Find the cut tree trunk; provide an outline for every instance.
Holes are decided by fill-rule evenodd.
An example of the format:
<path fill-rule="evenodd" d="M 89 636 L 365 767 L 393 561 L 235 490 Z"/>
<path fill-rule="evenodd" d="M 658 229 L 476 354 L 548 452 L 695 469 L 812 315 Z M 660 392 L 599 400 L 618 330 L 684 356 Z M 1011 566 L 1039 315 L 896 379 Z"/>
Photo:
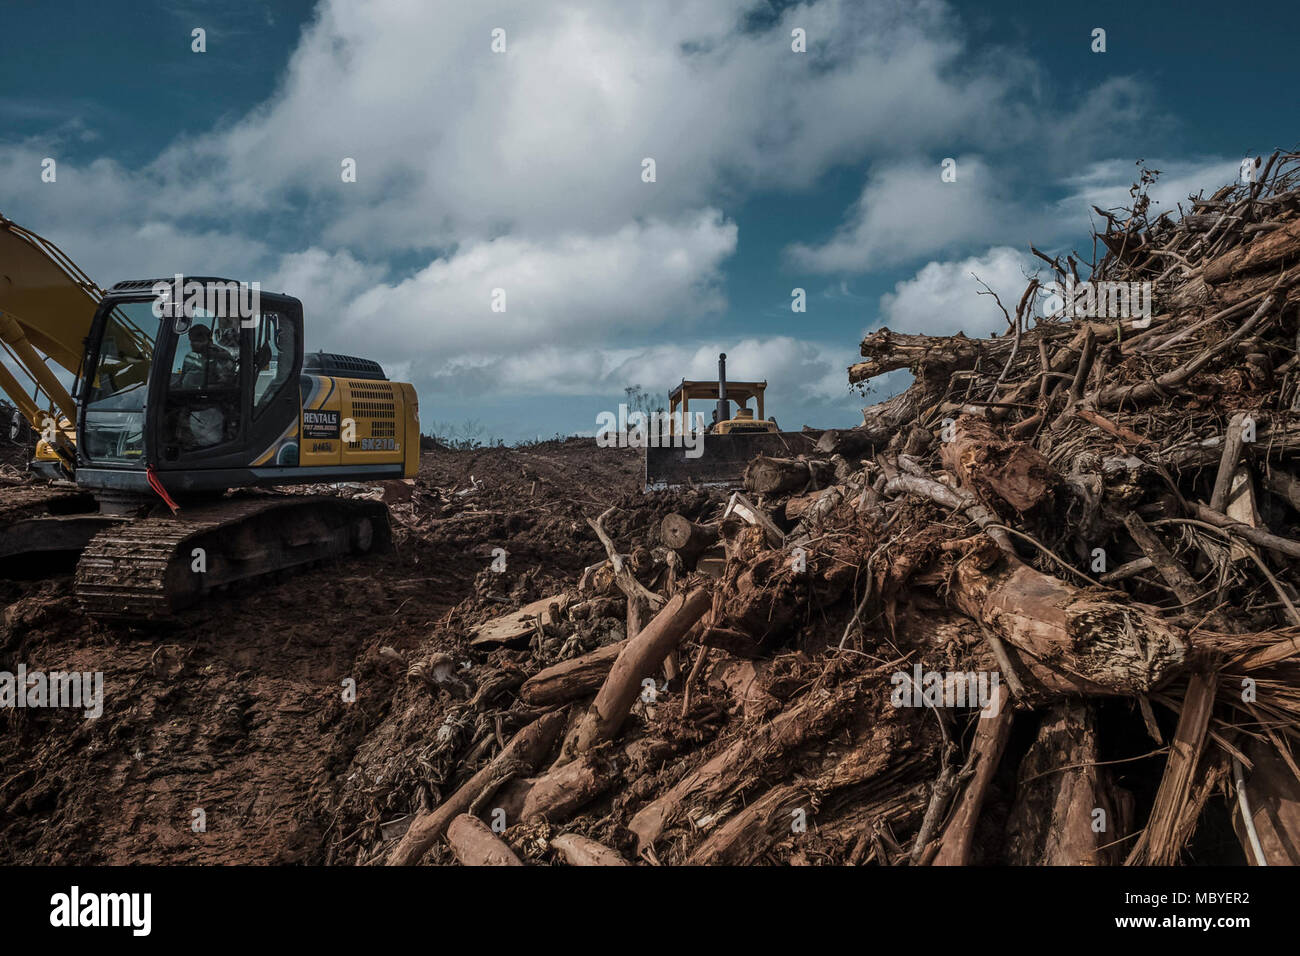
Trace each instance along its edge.
<path fill-rule="evenodd" d="M 959 609 L 988 626 L 998 638 L 1051 669 L 1084 681 L 1108 694 L 1133 695 L 1149 691 L 1182 668 L 1187 650 L 1185 632 L 1163 620 L 1155 608 L 1132 601 L 1117 592 L 1078 588 L 995 551 L 991 545 L 976 549 L 958 563 L 950 591 Z"/>
<path fill-rule="evenodd" d="M 787 500 L 784 509 L 784 516 L 787 521 L 799 521 L 821 498 L 836 491 L 833 487 L 818 491 L 810 492 Z"/>
<path fill-rule="evenodd" d="M 1004 683 L 994 688 L 996 715 L 979 718 L 972 749 L 973 775 L 966 787 L 944 833 L 938 854 L 932 864 L 937 866 L 966 865 L 969 861 L 976 827 L 987 794 L 1010 733 L 1013 712 L 1009 705 L 1009 690 Z"/>
<path fill-rule="evenodd" d="M 517 768 L 525 772 L 533 770 L 545 757 L 564 728 L 566 715 L 560 710 L 544 715 L 521 729 L 498 755 L 435 809 L 419 815 L 387 858 L 387 865 L 415 865 L 443 833 L 454 818 L 465 813 L 493 782 L 503 780 L 510 769 Z"/>
<path fill-rule="evenodd" d="M 1099 777 L 1096 722 L 1093 704 L 1071 700 L 1054 705 L 1043 718 L 1037 738 L 1019 766 L 1019 784 L 1008 830 L 1008 863 L 1015 865 L 1097 865 L 1107 862 L 1098 844 L 1114 843 L 1124 835 L 1115 831 L 1116 813 Z M 1097 832 L 1093 830 L 1097 808 L 1106 813 Z"/>
<path fill-rule="evenodd" d="M 627 642 L 619 641 L 596 649 L 583 655 L 546 668 L 524 681 L 520 689 L 520 695 L 529 704 L 535 706 L 549 706 L 564 703 L 594 694 L 605 680 L 615 660 Z"/>
<path fill-rule="evenodd" d="M 1003 438 L 988 422 L 978 418 L 962 415 L 952 426 L 951 440 L 941 443 L 941 457 L 946 467 L 965 486 L 987 501 L 1000 498 L 1022 513 L 1032 510 L 1053 496 L 1060 481 L 1056 472 L 1044 456 L 1028 444 Z"/>
<path fill-rule="evenodd" d="M 707 588 L 697 588 L 686 595 L 680 594 L 671 599 L 636 637 L 629 640 L 623 648 L 591 707 L 578 727 L 571 748 L 566 747 L 569 756 L 583 753 L 602 741 L 612 739 L 618 732 L 641 691 L 643 679 L 654 679 L 668 654 L 675 649 L 688 631 L 710 608 L 712 599 Z"/>
<path fill-rule="evenodd" d="M 924 384 L 916 382 L 903 392 L 884 401 L 863 409 L 862 433 L 876 446 L 886 445 L 893 437 L 918 418 L 926 402 L 927 393 Z"/>
<path fill-rule="evenodd" d="M 576 760 L 557 766 L 542 776 L 514 780 L 504 786 L 490 809 L 485 806 L 484 813 L 503 809 L 508 825 L 541 821 L 556 824 L 564 823 L 585 805 L 609 789 L 617 778 L 616 770 L 607 759 L 595 754 L 585 754 Z"/>
<path fill-rule="evenodd" d="M 857 457 L 869 451 L 875 443 L 871 434 L 863 427 L 847 429 L 831 429 L 824 432 L 817 442 L 816 451 L 827 456 L 837 454 L 849 459 Z"/>
<path fill-rule="evenodd" d="M 691 561 L 717 542 L 719 534 L 718 524 L 699 524 L 677 513 L 670 513 L 663 518 L 660 525 L 660 539 L 667 547 L 677 551 L 686 561 Z"/>
<path fill-rule="evenodd" d="M 954 371 L 972 368 L 983 350 L 999 351 L 1010 346 L 999 341 L 971 340 L 960 334 L 952 337 L 941 337 L 893 332 L 885 327 L 866 336 L 861 343 L 861 354 L 868 360 L 850 366 L 848 372 L 850 385 L 891 371 L 908 368 L 920 379 L 943 379 Z"/>
<path fill-rule="evenodd" d="M 800 491 L 810 486 L 812 490 L 825 487 L 834 480 L 834 469 L 830 462 L 813 459 L 786 459 L 758 456 L 751 460 L 745 471 L 744 482 L 746 490 L 756 494 L 781 495 Z"/>
<path fill-rule="evenodd" d="M 571 866 L 627 866 L 631 865 L 615 851 L 596 841 L 576 833 L 565 833 L 551 838 L 549 842 L 551 847 L 559 852 Z"/>
<path fill-rule="evenodd" d="M 797 535 L 806 531 L 824 520 L 843 502 L 845 495 L 841 487 L 833 486 L 822 492 L 816 493 L 810 506 L 799 514 L 799 526 L 792 534 Z"/>
<path fill-rule="evenodd" d="M 467 814 L 462 814 L 455 817 L 448 826 L 446 834 L 447 841 L 459 861 L 466 866 L 523 866 L 521 862 L 508 845 L 501 840 L 480 820 Z"/>

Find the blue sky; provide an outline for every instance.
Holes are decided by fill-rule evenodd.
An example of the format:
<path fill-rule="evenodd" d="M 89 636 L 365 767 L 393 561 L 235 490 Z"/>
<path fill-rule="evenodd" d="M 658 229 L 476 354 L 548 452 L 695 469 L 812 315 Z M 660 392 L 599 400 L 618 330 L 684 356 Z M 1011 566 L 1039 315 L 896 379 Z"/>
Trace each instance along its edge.
<path fill-rule="evenodd" d="M 911 331 L 990 333 L 1004 324 L 970 273 L 1014 301 L 1035 265 L 1027 247 L 1088 253 L 1089 206 L 1123 203 L 1140 158 L 1164 172 L 1154 193 L 1164 207 L 1231 179 L 1241 158 L 1295 145 L 1294 45 L 1300 15 L 1295 4 L 1220 5 L 1091 3 L 1086 8 L 925 2 L 706 3 L 227 3 L 94 3 L 0 7 L 0 212 L 58 243 L 100 283 L 186 271 L 255 279 L 305 300 L 309 346 L 371 356 L 421 389 L 423 420 L 509 440 L 589 430 L 631 383 L 662 393 L 680 377 L 707 377 L 719 349 L 729 352 L 733 377 L 769 379 L 769 407 L 784 427 L 851 425 L 861 419 L 843 373 L 863 332 L 883 324 Z M 793 288 L 806 289 L 808 312 L 790 312 Z M 940 162 L 956 158 L 957 182 L 940 182 Z M 57 160 L 57 182 L 41 183 L 40 161 Z M 356 159 L 357 182 L 341 182 L 341 159 Z M 490 311 L 492 289 L 506 289 L 506 313 Z M 207 52 L 191 52 L 192 29 L 206 30 Z M 806 30 L 808 52 L 791 51 L 793 28 Z M 656 159 L 656 182 L 641 181 L 643 158 Z M 492 29 L 505 29 L 505 53 L 490 50 Z M 1106 29 L 1106 52 L 1090 50 L 1096 27 Z"/>

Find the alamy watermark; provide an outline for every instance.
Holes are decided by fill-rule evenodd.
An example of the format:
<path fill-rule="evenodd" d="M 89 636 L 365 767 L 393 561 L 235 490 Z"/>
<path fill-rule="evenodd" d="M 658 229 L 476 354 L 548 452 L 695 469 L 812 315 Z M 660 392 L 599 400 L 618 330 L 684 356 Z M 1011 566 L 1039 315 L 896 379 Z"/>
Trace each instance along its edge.
<path fill-rule="evenodd" d="M 82 892 L 79 886 L 73 885 L 68 893 L 57 893 L 51 896 L 50 925 L 57 928 L 108 927 L 130 928 L 134 937 L 148 936 L 151 932 L 152 894 L 147 892 L 117 893 Z"/>
<path fill-rule="evenodd" d="M 63 708 L 84 709 L 87 720 L 97 718 L 103 713 L 103 672 L 28 671 L 25 664 L 19 664 L 17 672 L 0 671 L 0 708 Z"/>
<path fill-rule="evenodd" d="M 1000 673 L 980 671 L 953 672 L 924 671 L 918 662 L 911 673 L 899 671 L 891 675 L 890 682 L 894 685 L 890 700 L 894 707 L 920 707 L 979 708 L 981 718 L 996 717 L 1000 708 L 998 690 L 1000 683 Z"/>
<path fill-rule="evenodd" d="M 1044 284 L 1043 288 L 1047 293 L 1043 311 L 1048 315 L 1060 315 L 1067 318 L 1150 318 L 1152 311 L 1152 284 L 1148 282 L 1130 282 L 1092 281 L 1077 282 L 1069 276 L 1063 284 L 1055 281 Z"/>
<path fill-rule="evenodd" d="M 606 410 L 596 416 L 596 444 L 602 448 L 662 448 L 673 447 L 686 449 L 685 457 L 692 459 L 702 457 L 704 450 L 704 436 L 707 429 L 704 413 L 694 412 L 694 421 L 686 420 L 680 412 L 657 411 L 649 413 L 630 409 L 626 403 L 620 403 L 617 414 Z"/>
<path fill-rule="evenodd" d="M 152 291 L 155 297 L 153 312 L 156 317 L 176 319 L 176 332 L 183 333 L 188 330 L 191 321 L 200 310 L 215 318 L 238 318 L 243 327 L 251 328 L 256 325 L 260 312 L 260 282 L 254 282 L 186 280 L 182 274 L 175 274 L 171 281 L 161 280 L 153 284 Z"/>

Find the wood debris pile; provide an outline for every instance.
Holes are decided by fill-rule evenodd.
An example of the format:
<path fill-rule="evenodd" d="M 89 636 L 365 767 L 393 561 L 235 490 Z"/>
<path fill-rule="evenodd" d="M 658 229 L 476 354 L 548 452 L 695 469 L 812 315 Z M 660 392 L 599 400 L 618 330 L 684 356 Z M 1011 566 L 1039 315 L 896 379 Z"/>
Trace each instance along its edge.
<path fill-rule="evenodd" d="M 1300 155 L 1275 153 L 1248 182 L 1193 200 L 1186 215 L 1150 217 L 1142 188 L 1124 215 L 1103 212 L 1092 264 L 1051 257 L 1007 315 L 1007 332 L 984 340 L 876 331 L 866 336 L 852 382 L 907 368 L 915 380 L 906 390 L 866 410 L 861 428 L 822 433 L 814 457 L 752 461 L 741 493 L 692 493 L 655 518 L 656 542 L 635 548 L 609 528 L 617 509 L 591 522 L 608 555 L 564 593 L 481 628 L 454 686 L 423 662 L 412 682 L 493 716 L 476 740 L 465 739 L 415 806 L 387 805 L 411 815 L 357 843 L 358 862 L 577 863 L 1171 864 L 1185 861 L 1300 863 L 1300 572 Z M 569 642 L 580 621 L 611 621 L 605 638 Z"/>

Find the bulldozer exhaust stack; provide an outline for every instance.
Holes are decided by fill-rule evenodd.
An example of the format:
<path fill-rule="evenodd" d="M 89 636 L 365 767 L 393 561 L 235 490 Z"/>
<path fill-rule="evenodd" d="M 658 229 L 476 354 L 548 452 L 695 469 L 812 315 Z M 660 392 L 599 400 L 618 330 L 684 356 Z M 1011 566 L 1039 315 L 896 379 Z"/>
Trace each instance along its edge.
<path fill-rule="evenodd" d="M 726 421 L 730 418 L 729 402 L 727 396 L 726 371 L 726 353 L 720 353 L 718 363 L 718 396 L 716 421 L 720 423 Z"/>

